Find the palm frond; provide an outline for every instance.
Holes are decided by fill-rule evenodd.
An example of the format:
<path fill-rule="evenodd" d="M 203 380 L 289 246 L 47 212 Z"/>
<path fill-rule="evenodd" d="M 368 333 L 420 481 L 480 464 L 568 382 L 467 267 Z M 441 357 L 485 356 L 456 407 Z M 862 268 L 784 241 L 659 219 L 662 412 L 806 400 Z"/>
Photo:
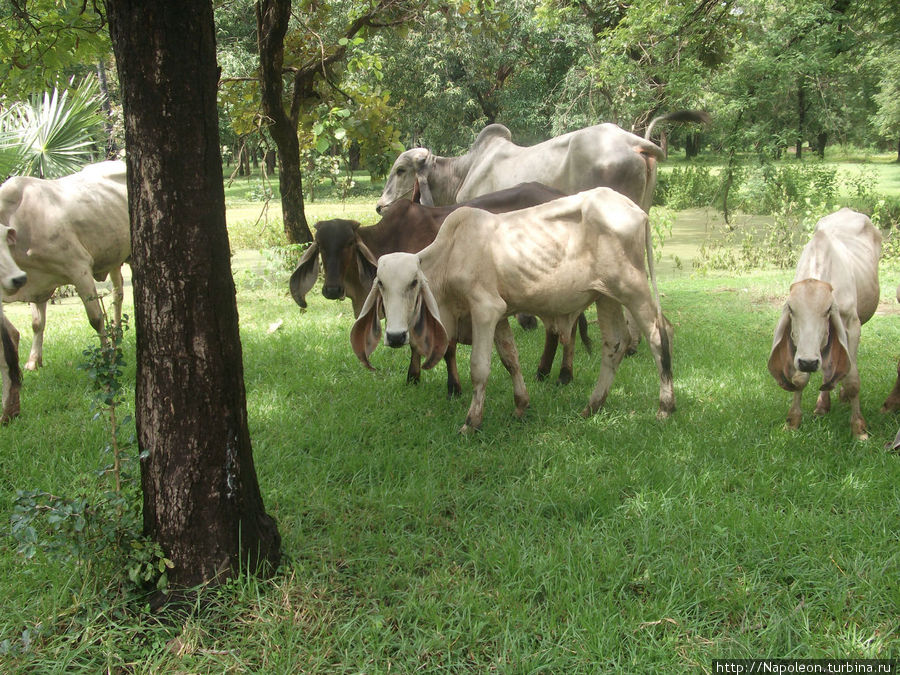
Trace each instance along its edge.
<path fill-rule="evenodd" d="M 85 164 L 93 160 L 101 143 L 103 118 L 100 112 L 98 86 L 95 80 L 87 78 L 75 87 L 70 81 L 70 87 L 61 91 L 56 88 L 12 109 L 11 113 L 16 118 L 13 124 L 22 149 L 21 173 L 48 178 L 57 177 L 75 172 Z"/>

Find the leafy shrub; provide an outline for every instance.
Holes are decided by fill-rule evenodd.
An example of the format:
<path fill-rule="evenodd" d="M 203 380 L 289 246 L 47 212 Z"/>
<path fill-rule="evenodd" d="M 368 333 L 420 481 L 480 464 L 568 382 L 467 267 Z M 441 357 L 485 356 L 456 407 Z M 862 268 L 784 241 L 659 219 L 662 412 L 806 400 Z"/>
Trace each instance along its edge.
<path fill-rule="evenodd" d="M 683 167 L 677 167 L 667 174 L 658 174 L 655 203 L 664 204 L 668 209 L 680 210 L 696 207 L 708 206 L 714 203 L 720 187 L 718 177 L 712 174 L 708 167 L 690 165 Z"/>
<path fill-rule="evenodd" d="M 737 191 L 737 205 L 748 213 L 761 214 L 774 214 L 791 205 L 806 204 L 815 208 L 828 208 L 834 203 L 839 187 L 836 169 L 819 164 L 778 164 L 764 163 L 756 170 L 748 171 Z"/>
<path fill-rule="evenodd" d="M 121 414 L 126 401 L 120 380 L 124 361 L 121 346 L 128 319 L 125 315 L 120 325 L 112 325 L 105 313 L 107 341 L 83 351 L 86 361 L 81 365 L 94 384 L 94 421 L 101 420 L 107 424 L 109 442 L 103 450 L 111 459 L 91 476 L 82 476 L 74 481 L 74 495 L 61 496 L 35 490 L 18 490 L 9 529 L 18 546 L 18 553 L 30 560 L 40 552 L 51 560 L 71 564 L 87 581 L 108 580 L 107 593 L 116 596 L 134 587 L 166 587 L 166 570 L 173 565 L 164 555 L 158 544 L 142 535 L 141 498 L 133 417 Z"/>

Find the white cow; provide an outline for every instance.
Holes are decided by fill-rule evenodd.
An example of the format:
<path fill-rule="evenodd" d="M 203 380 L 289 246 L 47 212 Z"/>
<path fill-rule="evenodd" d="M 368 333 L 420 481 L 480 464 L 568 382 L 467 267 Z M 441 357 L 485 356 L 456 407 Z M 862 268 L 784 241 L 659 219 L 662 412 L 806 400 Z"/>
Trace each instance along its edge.
<path fill-rule="evenodd" d="M 461 202 L 525 182 L 536 181 L 570 195 L 599 186 L 610 187 L 627 196 L 648 212 L 656 179 L 656 163 L 666 155 L 659 146 L 611 123 L 604 123 L 568 133 L 529 147 L 518 146 L 512 142 L 510 130 L 500 124 L 492 124 L 482 130 L 467 154 L 456 157 L 438 157 L 425 148 L 411 149 L 400 154 L 391 169 L 383 192 L 376 206 L 378 211 L 400 198 L 419 199 L 422 204 L 440 206 Z M 660 121 L 707 122 L 710 116 L 701 111 L 679 111 L 653 119 L 647 130 L 648 137 L 653 126 Z"/>
<path fill-rule="evenodd" d="M 830 390 L 841 381 L 841 400 L 849 400 L 851 409 L 850 423 L 853 435 L 862 441 L 868 438 L 865 421 L 860 412 L 857 356 L 861 326 L 873 316 L 879 301 L 878 266 L 881 254 L 882 236 L 866 215 L 844 208 L 818 221 L 811 240 L 802 251 L 788 298 L 775 331 L 768 367 L 776 382 L 786 390 L 794 393 L 787 419 L 787 427 L 797 429 L 802 420 L 801 397 L 812 373 L 822 369 L 823 382 L 815 410 L 815 414 L 825 414 L 831 409 Z"/>
<path fill-rule="evenodd" d="M 660 374 L 659 417 L 668 416 L 674 409 L 669 339 L 656 292 L 647 214 L 628 198 L 608 188 L 597 188 L 527 209 L 498 215 L 465 206 L 447 217 L 434 242 L 417 254 L 395 253 L 383 256 L 378 260 L 377 278 L 351 331 L 351 346 L 364 365 L 371 368 L 368 357 L 380 341 L 380 314 L 385 316 L 385 343 L 395 348 L 412 341 L 427 358 L 425 368 L 435 365 L 447 349 L 454 349 L 456 341 L 472 343 L 470 366 L 474 394 L 462 433 L 481 427 L 485 390 L 490 367 L 492 341 L 512 378 L 517 415 L 522 415 L 529 402 L 507 316 L 521 311 L 537 315 L 564 340 L 572 340 L 572 326 L 581 312 L 595 302 L 603 339 L 602 369 L 583 416 L 590 416 L 602 406 L 625 351 L 623 305 L 631 311 L 649 344 Z M 652 294 L 645 266 L 645 254 L 649 260 Z"/>
<path fill-rule="evenodd" d="M 21 374 L 18 358 L 18 347 L 19 335 L 16 329 L 3 314 L 1 302 L 0 304 L 0 376 L 0 386 L 2 386 L 2 408 L 0 408 L 0 424 L 5 424 L 19 414 L 19 392 L 21 385 Z M 24 285 L 27 280 L 26 274 L 18 267 L 10 254 L 8 248 L 0 246 L 0 288 L 5 292 L 13 292 Z M 7 246 L 14 243 L 16 232 L 0 223 L 0 240 L 7 241 Z"/>
<path fill-rule="evenodd" d="M 32 370 L 42 365 L 42 350 L 47 301 L 59 285 L 73 284 L 85 306 L 92 327 L 103 336 L 102 312 L 95 283 L 110 276 L 114 289 L 115 320 L 120 322 L 123 293 L 122 264 L 130 258 L 130 231 L 124 161 L 110 161 L 89 165 L 76 174 L 53 180 L 24 177 L 10 178 L 0 188 L 0 225 L 14 233 L 13 238 L 0 241 L 0 255 L 8 254 L 27 275 L 27 283 L 15 290 L 2 289 L 3 302 L 23 301 L 32 303 L 34 339 L 26 369 Z"/>

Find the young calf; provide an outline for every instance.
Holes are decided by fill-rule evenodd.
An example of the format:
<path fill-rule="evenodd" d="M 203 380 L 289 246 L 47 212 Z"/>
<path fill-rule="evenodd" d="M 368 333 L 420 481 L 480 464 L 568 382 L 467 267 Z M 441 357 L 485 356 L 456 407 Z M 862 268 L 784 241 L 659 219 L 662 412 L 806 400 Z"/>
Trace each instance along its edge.
<path fill-rule="evenodd" d="M 418 254 L 396 253 L 383 256 L 378 263 L 375 283 L 351 332 L 351 344 L 363 364 L 370 368 L 369 356 L 381 339 L 380 314 L 385 316 L 385 343 L 395 348 L 411 342 L 428 358 L 424 367 L 431 367 L 459 341 L 473 344 L 470 361 L 473 397 L 462 433 L 480 427 L 493 343 L 513 380 L 516 415 L 522 415 L 529 402 L 507 316 L 523 311 L 538 316 L 565 341 L 572 340 L 572 328 L 579 314 L 595 302 L 603 340 L 603 354 L 598 382 L 582 415 L 591 415 L 602 407 L 627 344 L 623 305 L 629 309 L 647 339 L 660 373 L 659 417 L 668 416 L 674 409 L 669 341 L 655 287 L 648 217 L 632 200 L 608 188 L 597 188 L 528 209 L 497 215 L 473 208 L 461 208 L 448 217 L 433 243 Z M 645 254 L 649 261 L 653 294 L 644 265 Z"/>
<path fill-rule="evenodd" d="M 818 221 L 811 240 L 802 251 L 788 298 L 775 331 L 768 367 L 779 386 L 794 394 L 787 418 L 787 426 L 795 430 L 802 423 L 801 397 L 812 373 L 822 369 L 823 382 L 815 410 L 815 414 L 826 414 L 830 408 L 830 390 L 841 381 L 841 399 L 850 401 L 851 413 L 850 421 L 852 434 L 861 441 L 868 438 L 865 421 L 860 412 L 857 355 L 861 327 L 875 312 L 879 298 L 878 265 L 881 253 L 881 234 L 864 214 L 845 208 Z"/>

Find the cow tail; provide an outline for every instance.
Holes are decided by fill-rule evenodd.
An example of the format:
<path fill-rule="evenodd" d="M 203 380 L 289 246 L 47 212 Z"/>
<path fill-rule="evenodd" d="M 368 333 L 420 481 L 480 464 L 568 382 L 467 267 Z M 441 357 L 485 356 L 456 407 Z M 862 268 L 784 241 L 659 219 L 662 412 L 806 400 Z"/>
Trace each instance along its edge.
<path fill-rule="evenodd" d="M 9 377 L 14 388 L 20 386 L 22 382 L 22 375 L 19 364 L 18 353 L 17 347 L 14 343 L 11 335 L 6 326 L 4 321 L 0 318 L 0 338 L 2 338 L 2 345 L 3 357 L 7 365 Z"/>
<path fill-rule="evenodd" d="M 671 374 L 671 349 L 665 320 L 662 309 L 661 301 L 656 279 L 655 264 L 649 214 L 646 215 L 645 238 L 645 246 L 647 258 L 648 269 L 654 300 L 656 305 L 658 328 L 660 336 L 662 366 L 664 371 Z"/>

